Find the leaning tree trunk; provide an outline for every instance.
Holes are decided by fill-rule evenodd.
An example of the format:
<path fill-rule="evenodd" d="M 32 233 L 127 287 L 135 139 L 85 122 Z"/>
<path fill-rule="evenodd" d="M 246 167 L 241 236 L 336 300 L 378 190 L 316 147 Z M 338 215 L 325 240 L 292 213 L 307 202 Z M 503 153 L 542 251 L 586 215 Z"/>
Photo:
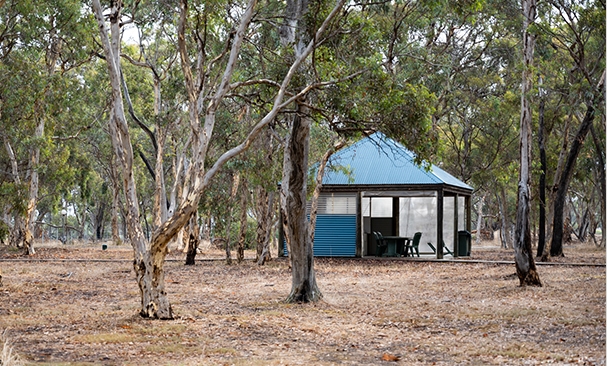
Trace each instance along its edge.
<path fill-rule="evenodd" d="M 550 256 L 563 256 L 562 246 L 563 236 L 563 227 L 564 223 L 563 214 L 568 189 L 571 178 L 573 174 L 576 161 L 586 136 L 590 129 L 595 116 L 595 111 L 594 106 L 599 104 L 602 99 L 602 93 L 598 92 L 591 103 L 587 107 L 586 113 L 578 131 L 572 143 L 565 165 L 563 173 L 558 183 L 556 195 L 555 196 L 554 209 L 553 230 L 550 251 Z M 602 88 L 602 81 L 599 86 Z"/>
<path fill-rule="evenodd" d="M 520 166 L 517 205 L 517 213 L 514 245 L 516 270 L 521 286 L 529 285 L 536 286 L 542 286 L 536 267 L 532 251 L 531 239 L 530 218 L 531 195 L 530 186 L 531 154 L 531 108 L 529 99 L 532 83 L 532 70 L 534 46 L 535 40 L 533 34 L 528 31 L 529 25 L 534 21 L 536 13 L 536 0 L 523 0 L 523 25 L 524 33 L 523 47 L 524 67 L 522 81 L 520 136 Z"/>
<path fill-rule="evenodd" d="M 298 104 L 297 112 L 292 121 L 291 131 L 288 137 L 284 155 L 283 178 L 281 189 L 282 208 L 284 216 L 284 231 L 290 250 L 292 270 L 292 288 L 286 302 L 313 302 L 321 299 L 322 295 L 317 285 L 315 276 L 314 265 L 313 247 L 308 230 L 308 221 L 306 213 L 307 189 L 307 175 L 310 129 L 311 122 L 307 115 L 307 107 Z"/>

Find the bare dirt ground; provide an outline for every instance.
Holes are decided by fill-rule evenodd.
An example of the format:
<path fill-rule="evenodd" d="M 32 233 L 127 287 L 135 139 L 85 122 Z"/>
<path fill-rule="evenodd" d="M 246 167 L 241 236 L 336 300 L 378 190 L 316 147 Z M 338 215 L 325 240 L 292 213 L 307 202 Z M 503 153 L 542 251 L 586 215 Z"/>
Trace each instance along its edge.
<path fill-rule="evenodd" d="M 565 245 L 565 256 L 538 268 L 544 286 L 540 288 L 519 288 L 513 264 L 432 262 L 383 259 L 316 259 L 317 280 L 325 298 L 320 303 L 298 305 L 283 303 L 290 290 L 290 272 L 287 259 L 279 259 L 261 268 L 250 261 L 229 266 L 222 261 L 200 260 L 223 257 L 222 251 L 204 248 L 195 266 L 183 266 L 183 253 L 172 251 L 166 266 L 167 288 L 177 319 L 168 321 L 144 320 L 137 315 L 139 296 L 131 265 L 132 251 L 128 246 L 111 246 L 103 251 L 100 244 L 62 246 L 51 243 L 40 246 L 36 255 L 30 258 L 0 246 L 0 266 L 4 285 L 0 289 L 0 331 L 6 329 L 13 348 L 26 363 L 52 365 L 365 365 L 397 364 L 404 365 L 605 365 L 606 302 L 605 249 L 596 249 L 592 243 Z M 513 252 L 484 244 L 480 248 L 473 245 L 470 260 L 512 261 Z M 586 263 L 580 267 L 566 263 Z"/>

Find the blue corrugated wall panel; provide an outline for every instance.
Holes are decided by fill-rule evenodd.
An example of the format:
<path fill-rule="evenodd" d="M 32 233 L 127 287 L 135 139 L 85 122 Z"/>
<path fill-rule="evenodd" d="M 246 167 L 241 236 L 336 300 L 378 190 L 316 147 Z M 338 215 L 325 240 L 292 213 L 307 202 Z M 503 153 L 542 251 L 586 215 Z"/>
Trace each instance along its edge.
<path fill-rule="evenodd" d="M 314 245 L 314 256 L 354 257 L 356 253 L 356 215 L 317 215 Z"/>
<path fill-rule="evenodd" d="M 356 215 L 317 215 L 314 245 L 314 256 L 339 257 L 354 257 L 356 254 Z M 287 253 L 286 248 L 285 242 L 285 253 Z"/>

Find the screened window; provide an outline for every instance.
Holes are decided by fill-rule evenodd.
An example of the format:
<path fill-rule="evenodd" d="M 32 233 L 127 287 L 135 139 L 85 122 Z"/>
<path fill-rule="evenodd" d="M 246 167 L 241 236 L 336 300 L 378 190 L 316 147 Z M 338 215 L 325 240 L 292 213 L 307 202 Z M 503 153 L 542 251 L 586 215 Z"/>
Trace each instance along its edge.
<path fill-rule="evenodd" d="M 373 197 L 371 204 L 371 217 L 378 218 L 389 218 L 393 216 L 392 208 L 393 200 L 391 197 Z"/>
<path fill-rule="evenodd" d="M 348 214 L 356 215 L 356 194 L 325 193 L 319 197 L 318 202 L 318 214 Z"/>

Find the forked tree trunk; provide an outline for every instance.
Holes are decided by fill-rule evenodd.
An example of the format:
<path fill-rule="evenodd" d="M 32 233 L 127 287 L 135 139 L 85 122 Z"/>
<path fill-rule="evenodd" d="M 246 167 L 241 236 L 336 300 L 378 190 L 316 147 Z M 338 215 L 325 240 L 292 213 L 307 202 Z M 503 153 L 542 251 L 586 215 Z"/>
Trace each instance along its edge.
<path fill-rule="evenodd" d="M 98 0 L 92 0 L 93 10 L 100 30 L 101 42 L 104 50 L 112 92 L 112 106 L 109 125 L 109 129 L 115 154 L 118 158 L 120 172 L 123 183 L 127 224 L 130 240 L 134 250 L 134 268 L 141 295 L 141 306 L 140 315 L 144 317 L 166 319 L 173 319 L 173 313 L 164 288 L 164 272 L 163 268 L 167 250 L 167 245 L 158 245 L 158 239 L 150 245 L 145 238 L 141 228 L 139 207 L 133 168 L 133 162 L 134 158 L 127 121 L 125 117 L 120 78 L 120 12 L 122 5 L 120 1 L 113 2 L 110 16 L 111 40 L 108 35 L 102 8 Z"/>
<path fill-rule="evenodd" d="M 530 180 L 531 158 L 531 108 L 529 99 L 532 83 L 532 72 L 534 45 L 535 41 L 534 36 L 528 30 L 530 24 L 534 21 L 536 13 L 536 0 L 523 0 L 523 27 L 524 31 L 523 47 L 524 67 L 522 79 L 521 113 L 520 132 L 520 166 L 518 190 L 517 213 L 514 249 L 516 270 L 521 286 L 542 286 L 535 264 L 531 243 L 530 213 L 531 201 Z"/>

